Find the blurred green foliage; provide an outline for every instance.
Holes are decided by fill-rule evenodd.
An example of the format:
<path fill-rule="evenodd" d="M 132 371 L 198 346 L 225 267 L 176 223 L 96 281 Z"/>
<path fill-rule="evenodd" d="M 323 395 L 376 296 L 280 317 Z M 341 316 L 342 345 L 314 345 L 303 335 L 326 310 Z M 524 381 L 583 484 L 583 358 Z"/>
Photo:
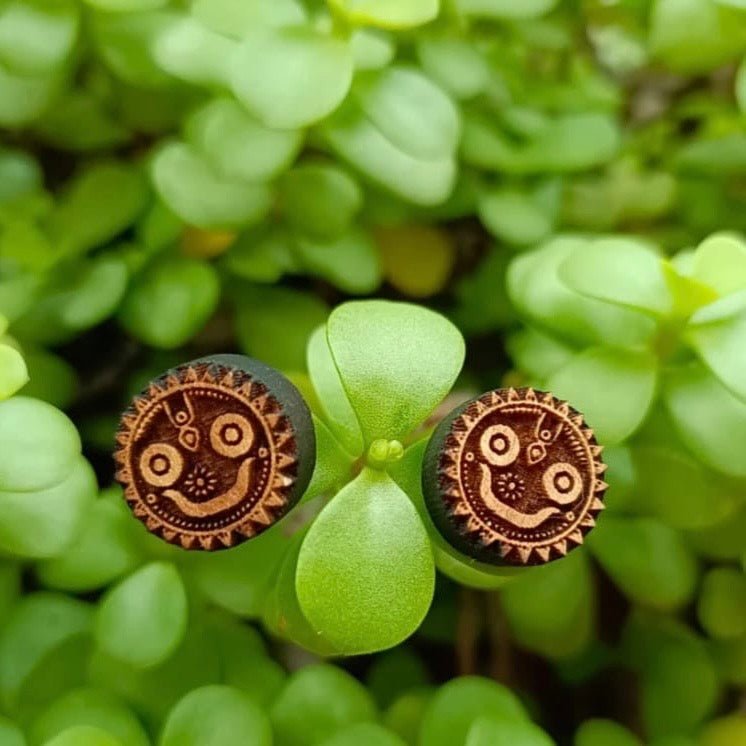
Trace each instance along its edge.
<path fill-rule="evenodd" d="M 746 746 L 746 603 L 746 2 L 728 0 L 0 0 L 0 744 L 11 746 L 226 746 L 237 743 L 313 746 Z M 152 376 L 198 354 L 241 350 L 283 370 L 302 391 L 315 414 L 317 470 L 301 506 L 275 528 L 228 552 L 209 555 L 179 551 L 146 534 L 112 484 L 111 452 L 118 413 Z M 430 430 L 446 410 L 477 393 L 505 384 L 547 388 L 582 411 L 606 450 L 609 507 L 584 547 L 547 566 L 514 572 L 487 566 L 457 552 L 433 529 L 420 490 L 421 461 Z M 359 666 L 343 657 L 386 651 Z"/>

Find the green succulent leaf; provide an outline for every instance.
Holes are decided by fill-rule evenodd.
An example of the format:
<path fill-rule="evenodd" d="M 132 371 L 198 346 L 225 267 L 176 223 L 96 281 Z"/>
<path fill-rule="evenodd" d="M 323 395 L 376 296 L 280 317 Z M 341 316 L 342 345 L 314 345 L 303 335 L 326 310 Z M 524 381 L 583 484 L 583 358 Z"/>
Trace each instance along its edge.
<path fill-rule="evenodd" d="M 94 612 L 88 604 L 60 594 L 44 593 L 28 594 L 14 607 L 0 634 L 0 695 L 5 709 L 15 710 L 26 686 L 33 676 L 41 671 L 48 677 L 52 674 L 49 658 L 66 643 L 89 633 Z"/>
<path fill-rule="evenodd" d="M 355 215 L 361 208 L 363 199 L 361 190 L 356 181 L 345 171 L 335 166 L 323 163 L 304 163 L 286 172 L 282 179 L 280 192 L 283 208 L 289 223 L 302 234 L 320 240 L 337 238 L 347 231 Z"/>
<path fill-rule="evenodd" d="M 325 664 L 315 664 L 303 668 L 292 675 L 270 711 L 270 716 L 274 730 L 277 746 L 316 746 L 346 726 L 373 721 L 376 717 L 375 705 L 367 690 L 355 679 L 341 669 Z"/>
<path fill-rule="evenodd" d="M 222 176 L 239 181 L 260 182 L 274 178 L 287 169 L 300 150 L 303 134 L 295 129 L 282 131 L 268 128 L 260 123 L 235 101 L 227 98 L 217 98 L 201 108 L 186 122 L 186 133 L 188 141 L 205 155 L 207 159 Z"/>
<path fill-rule="evenodd" d="M 79 28 L 79 7 L 70 0 L 51 2 L 47 0 L 34 0 L 22 2 L 15 0 L 4 4 L 0 10 L 0 62 L 17 73 L 32 76 L 53 72 L 61 67 L 72 50 Z"/>
<path fill-rule="evenodd" d="M 43 558 L 58 555 L 67 550 L 78 537 L 86 515 L 91 508 L 97 493 L 96 477 L 90 465 L 81 455 L 73 461 L 72 469 L 64 479 L 49 487 L 30 492 L 24 491 L 0 490 L 0 547 L 4 551 L 26 558 Z"/>
<path fill-rule="evenodd" d="M 602 444 L 617 444 L 625 440 L 637 430 L 643 422 L 654 400 L 657 383 L 657 359 L 650 353 L 604 347 L 588 349 L 573 358 L 566 364 L 554 372 L 547 381 L 547 388 L 557 396 L 568 401 L 582 413 Z"/>
<path fill-rule="evenodd" d="M 704 241 L 698 246 L 693 256 L 692 273 L 697 279 L 713 288 L 721 295 L 725 295 L 746 289 L 746 244 L 733 235 L 725 234 L 715 234 Z"/>
<path fill-rule="evenodd" d="M 265 217 L 271 206 L 271 192 L 264 183 L 251 183 L 221 175 L 213 169 L 207 159 L 192 146 L 177 142 L 171 142 L 163 147 L 155 156 L 152 165 L 152 177 L 156 188 L 163 201 L 185 222 L 204 228 L 235 228 L 257 223 Z"/>
<path fill-rule="evenodd" d="M 11 492 L 32 492 L 53 487 L 66 479 L 79 464 L 81 444 L 79 435 L 70 419 L 63 413 L 45 402 L 21 396 L 17 396 L 0 403 L 0 451 L 3 455 L 0 461 L 0 490 Z"/>
<path fill-rule="evenodd" d="M 575 741 L 576 746 L 643 746 L 638 738 L 621 725 L 611 720 L 599 719 L 592 719 L 584 722 L 576 732 Z"/>
<path fill-rule="evenodd" d="M 717 639 L 739 639 L 746 636 L 746 574 L 740 570 L 728 567 L 721 567 L 710 570 L 704 577 L 698 601 L 697 610 L 700 622 L 709 635 Z"/>
<path fill-rule="evenodd" d="M 668 373 L 663 394 L 666 404 L 679 435 L 696 456 L 714 469 L 736 477 L 746 477 L 746 403 L 737 398 L 701 365 L 693 364 Z"/>
<path fill-rule="evenodd" d="M 141 562 L 141 555 L 132 536 L 132 520 L 119 491 L 115 488 L 109 496 L 102 496 L 91 504 L 86 504 L 86 508 L 76 540 L 61 554 L 38 563 L 36 567 L 37 575 L 46 587 L 75 592 L 87 592 L 101 588 L 134 569 Z"/>
<path fill-rule="evenodd" d="M 154 562 L 144 567 L 112 588 L 103 599 L 99 608 L 95 628 L 95 638 L 99 647 L 111 656 L 140 668 L 148 668 L 161 663 L 172 654 L 184 637 L 187 620 L 187 602 L 185 590 L 176 568 L 168 563 Z"/>
<path fill-rule="evenodd" d="M 405 742 L 397 735 L 375 723 L 361 723 L 342 730 L 327 740 L 323 741 L 322 746 L 348 746 L 353 743 L 359 746 L 405 746 Z"/>
<path fill-rule="evenodd" d="M 262 360 L 268 364 L 286 371 L 303 371 L 305 367 L 305 352 L 307 343 L 314 330 L 327 319 L 328 309 L 317 296 L 279 286 L 274 287 L 253 285 L 245 288 L 237 298 L 237 308 L 236 329 L 241 347 L 249 354 Z"/>
<path fill-rule="evenodd" d="M 238 742 L 261 746 L 272 746 L 272 734 L 268 718 L 250 698 L 239 690 L 228 686 L 212 685 L 193 690 L 177 703 L 166 720 L 160 740 L 161 746 L 200 746 L 208 742 L 213 746 L 229 746 Z"/>
<path fill-rule="evenodd" d="M 97 727 L 86 725 L 78 725 L 67 729 L 42 744 L 42 746 L 126 746 L 123 742 L 108 733 L 107 731 Z"/>
<path fill-rule="evenodd" d="M 154 57 L 163 70 L 174 76 L 196 85 L 213 87 L 225 89 L 229 87 L 232 61 L 238 47 L 235 41 L 211 30 L 192 18 L 184 16 L 175 16 L 168 25 L 161 30 L 154 43 Z"/>
<path fill-rule="evenodd" d="M 294 129 L 307 126 L 325 117 L 337 107 L 347 94 L 352 80 L 353 62 L 349 46 L 343 41 L 304 26 L 261 27 L 257 26 L 246 33 L 232 62 L 231 84 L 233 92 L 245 107 L 266 126 L 275 129 Z M 303 76 L 297 75 L 297 70 L 303 70 Z"/>
<path fill-rule="evenodd" d="M 26 384 L 29 379 L 28 369 L 23 357 L 19 351 L 9 345 L 0 342 L 0 401 L 9 398 Z"/>
<path fill-rule="evenodd" d="M 135 279 L 126 296 L 119 313 L 119 320 L 128 332 L 151 346 L 167 349 L 179 347 L 189 340 L 207 321 L 217 306 L 220 289 L 217 274 L 211 265 L 203 261 L 184 259 L 170 259 L 152 264 Z"/>
<path fill-rule="evenodd" d="M 457 7 L 463 13 L 471 16 L 502 19 L 512 19 L 531 18 L 545 14 L 557 4 L 558 0 L 526 0 L 526 2 L 514 3 L 509 0 L 457 0 Z"/>
<path fill-rule="evenodd" d="M 464 357 L 464 342 L 458 330 L 442 316 L 427 309 L 413 305 L 381 301 L 361 301 L 341 305 L 330 315 L 327 327 L 327 338 L 341 381 L 359 421 L 367 444 L 378 438 L 401 440 L 428 416 L 447 394 L 461 369 Z"/>
<path fill-rule="evenodd" d="M 423 718 L 418 742 L 420 746 L 450 746 L 457 743 L 466 743 L 472 725 L 478 718 L 485 717 L 492 719 L 501 724 L 529 723 L 528 718 L 520 702 L 511 691 L 493 681 L 479 677 L 467 676 L 453 679 L 442 686 L 430 700 Z"/>
<path fill-rule="evenodd" d="M 682 607 L 690 600 L 694 592 L 698 574 L 696 561 L 681 535 L 673 529 L 654 519 L 625 517 L 608 514 L 603 516 L 595 530 L 590 534 L 587 541 L 592 553 L 604 569 L 628 597 L 637 603 L 661 610 L 670 610 Z"/>
<path fill-rule="evenodd" d="M 576 550 L 560 561 L 550 563 L 517 576 L 504 586 L 500 592 L 502 607 L 514 638 L 520 645 L 551 659 L 564 659 L 580 653 L 590 644 L 594 634 L 596 602 L 592 571 L 587 555 L 583 550 Z"/>
<path fill-rule="evenodd" d="M 578 248 L 559 266 L 559 277 L 572 289 L 589 297 L 628 307 L 663 317 L 672 310 L 673 300 L 664 275 L 660 256 L 649 244 L 630 238 L 608 238 L 592 241 Z"/>
<path fill-rule="evenodd" d="M 478 718 L 468 731 L 466 746 L 554 746 L 555 742 L 541 728 L 530 722 L 505 722 L 486 716 Z"/>
<path fill-rule="evenodd" d="M 439 9 L 439 0 L 327 0 L 331 8 L 352 23 L 362 25 L 369 25 L 393 29 L 400 29 L 414 27 L 429 22 L 437 16 Z"/>
<path fill-rule="evenodd" d="M 686 333 L 687 339 L 713 374 L 738 397 L 746 402 L 746 381 L 743 374 L 746 369 L 746 313 L 708 323 L 690 324 Z"/>
<path fill-rule="evenodd" d="M 49 705 L 34 721 L 31 727 L 31 742 L 35 744 L 45 743 L 64 731 L 77 726 L 88 726 L 98 728 L 126 746 L 149 746 L 150 741 L 143 727 L 134 714 L 129 710 L 115 697 L 105 691 L 92 688 L 86 688 L 70 691 Z"/>
<path fill-rule="evenodd" d="M 388 648 L 402 641 L 416 630 L 428 610 L 434 592 L 434 565 L 429 541 L 415 508 L 405 494 L 385 473 L 366 469 L 330 501 L 309 529 L 300 551 L 296 576 L 296 587 L 301 608 L 313 627 L 343 653 L 356 654 Z"/>

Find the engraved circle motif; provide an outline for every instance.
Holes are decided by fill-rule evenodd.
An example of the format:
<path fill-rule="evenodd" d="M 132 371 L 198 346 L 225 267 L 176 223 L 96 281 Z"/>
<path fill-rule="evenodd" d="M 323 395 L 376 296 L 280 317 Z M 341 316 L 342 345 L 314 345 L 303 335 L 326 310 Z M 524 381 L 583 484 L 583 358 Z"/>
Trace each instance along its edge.
<path fill-rule="evenodd" d="M 440 481 L 449 520 L 470 544 L 476 543 L 498 560 L 516 564 L 536 564 L 565 554 L 572 546 L 582 543 L 584 534 L 595 524 L 594 516 L 604 507 L 600 499 L 607 485 L 599 477 L 605 468 L 600 459 L 601 449 L 579 413 L 551 395 L 529 389 L 491 391 L 471 403 L 451 424 L 440 459 Z"/>
<path fill-rule="evenodd" d="M 140 457 L 139 468 L 145 481 L 155 487 L 169 487 L 180 477 L 183 470 L 184 461 L 179 451 L 168 443 L 153 443 L 145 448 Z"/>
<path fill-rule="evenodd" d="M 254 432 L 250 421 L 240 414 L 231 412 L 220 415 L 213 422 L 210 428 L 210 443 L 215 452 L 228 458 L 235 458 L 248 453 L 254 443 Z"/>
<path fill-rule="evenodd" d="M 498 424 L 488 427 L 482 434 L 479 444 L 482 456 L 491 464 L 499 467 L 506 466 L 514 462 L 520 452 L 520 443 L 518 437 L 512 428 L 504 424 Z"/>
<path fill-rule="evenodd" d="M 293 428 L 278 402 L 262 383 L 253 380 L 247 372 L 212 363 L 182 366 L 152 384 L 122 417 L 115 456 L 118 464 L 117 478 L 125 489 L 125 497 L 136 516 L 153 532 L 186 548 L 214 549 L 233 545 L 260 532 L 284 515 L 297 472 L 297 443 Z"/>

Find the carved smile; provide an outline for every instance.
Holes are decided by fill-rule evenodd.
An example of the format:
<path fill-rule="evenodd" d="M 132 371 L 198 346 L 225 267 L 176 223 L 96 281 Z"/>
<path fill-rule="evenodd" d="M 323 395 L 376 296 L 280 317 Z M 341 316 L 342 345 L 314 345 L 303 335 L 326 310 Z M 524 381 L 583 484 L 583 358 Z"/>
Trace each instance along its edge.
<path fill-rule="evenodd" d="M 232 509 L 244 499 L 249 489 L 254 458 L 247 458 L 241 464 L 234 484 L 227 491 L 204 502 L 194 502 L 188 498 L 180 490 L 168 489 L 163 491 L 163 495 L 173 501 L 182 513 L 190 517 L 199 518 L 207 517 L 226 510 Z"/>
<path fill-rule="evenodd" d="M 545 508 L 531 514 L 521 512 L 501 502 L 493 493 L 491 483 L 492 479 L 489 467 L 485 464 L 479 464 L 482 474 L 480 485 L 480 495 L 486 506 L 502 519 L 520 528 L 536 528 L 549 518 L 561 512 L 557 508 L 551 507 Z"/>

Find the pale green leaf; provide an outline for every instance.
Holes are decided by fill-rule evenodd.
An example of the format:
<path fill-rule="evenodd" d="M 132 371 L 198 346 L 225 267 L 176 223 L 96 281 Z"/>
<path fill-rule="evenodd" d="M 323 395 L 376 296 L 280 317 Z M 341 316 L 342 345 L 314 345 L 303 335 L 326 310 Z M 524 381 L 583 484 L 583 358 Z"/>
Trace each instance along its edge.
<path fill-rule="evenodd" d="M 362 455 L 363 441 L 359 423 L 345 391 L 329 347 L 326 334 L 326 326 L 321 326 L 315 330 L 308 340 L 306 361 L 310 377 L 318 398 L 322 411 L 331 430 L 350 453 L 354 456 Z"/>
<path fill-rule="evenodd" d="M 210 29 L 224 35 L 240 39 L 255 26 L 278 26 L 302 24 L 307 18 L 307 12 L 301 0 L 273 0 L 269 3 L 264 0 L 243 0 L 239 2 L 232 0 L 194 0 L 191 6 L 192 15 Z"/>
<path fill-rule="evenodd" d="M 177 703 L 168 716 L 159 742 L 160 746 L 209 746 L 232 746 L 240 742 L 254 746 L 272 746 L 272 734 L 268 718 L 248 696 L 233 687 L 214 685 L 193 690 Z"/>
<path fill-rule="evenodd" d="M 546 387 L 557 396 L 564 399 L 581 412 L 601 443 L 610 445 L 622 442 L 635 432 L 643 422 L 654 400 L 657 384 L 657 359 L 651 353 L 604 347 L 588 349 L 573 358 L 549 377 Z"/>
<path fill-rule="evenodd" d="M 0 400 L 6 399 L 10 397 L 25 385 L 29 379 L 28 369 L 23 357 L 19 351 L 8 345 L 0 342 Z"/>
<path fill-rule="evenodd" d="M 152 164 L 152 175 L 155 186 L 162 199 L 183 221 L 205 228 L 221 228 L 238 227 L 259 222 L 265 217 L 271 206 L 271 192 L 267 185 L 248 183 L 232 178 L 222 176 L 211 168 L 206 159 L 192 147 L 184 143 L 172 142 L 162 148 L 156 155 Z"/>
<path fill-rule="evenodd" d="M 87 512 L 91 507 L 97 493 L 96 478 L 92 468 L 81 455 L 72 462 L 72 469 L 66 478 L 50 487 L 31 492 L 0 490 L 0 549 L 22 557 L 44 558 L 58 555 L 63 552 L 77 539 Z"/>
<path fill-rule="evenodd" d="M 0 403 L 0 489 L 7 491 L 32 492 L 52 487 L 66 479 L 77 466 L 81 448 L 80 438 L 74 425 L 65 414 L 45 402 L 20 396 L 17 396 Z"/>
<path fill-rule="evenodd" d="M 119 320 L 129 333 L 151 346 L 169 349 L 181 346 L 203 327 L 216 308 L 220 293 L 219 280 L 213 266 L 205 262 L 182 258 L 162 261 L 150 266 L 133 282 L 120 309 Z"/>
<path fill-rule="evenodd" d="M 593 554 L 606 572 L 629 599 L 639 604 L 666 611 L 680 608 L 690 601 L 694 593 L 698 574 L 696 560 L 680 534 L 668 526 L 653 519 L 623 517 L 609 514 L 603 516 L 598 525 L 588 536 L 587 542 Z"/>
<path fill-rule="evenodd" d="M 301 548 L 296 575 L 296 584 L 300 605 L 312 626 L 340 650 L 348 654 L 358 654 L 388 648 L 402 641 L 416 630 L 428 610 L 434 590 L 434 565 L 429 541 L 415 508 L 405 494 L 385 473 L 365 469 L 358 477 L 329 502 L 310 528 Z"/>
<path fill-rule="evenodd" d="M 79 10 L 77 4 L 71 0 L 13 0 L 0 6 L 0 62 L 15 72 L 25 75 L 40 75 L 51 72 L 61 67 L 72 50 L 79 29 Z"/>
<path fill-rule="evenodd" d="M 18 700 L 27 681 L 38 671 L 43 670 L 53 652 L 66 642 L 89 633 L 93 611 L 89 605 L 61 594 L 36 593 L 26 596 L 14 607 L 0 634 L 0 694 L 5 708 L 14 709 L 19 704 Z"/>
<path fill-rule="evenodd" d="M 464 14 L 473 16 L 499 19 L 532 18 L 545 14 L 557 4 L 558 0 L 524 0 L 519 3 L 508 0 L 457 0 L 457 7 Z"/>
<path fill-rule="evenodd" d="M 295 158 L 301 148 L 302 132 L 293 130 L 280 131 L 270 129 L 262 125 L 234 100 L 217 98 L 198 110 L 186 123 L 186 135 L 191 144 L 202 152 L 219 173 L 230 179 L 249 181 L 262 181 L 271 179 L 283 172 Z"/>
<path fill-rule="evenodd" d="M 715 376 L 738 397 L 746 401 L 746 342 L 746 312 L 737 316 L 710 323 L 690 325 L 686 333 L 687 341 L 692 345 L 703 361 Z"/>
<path fill-rule="evenodd" d="M 469 731 L 474 721 L 481 717 L 486 716 L 500 723 L 521 723 L 528 722 L 528 717 L 519 700 L 509 689 L 489 679 L 473 676 L 466 676 L 453 679 L 441 687 L 431 699 L 423 718 L 419 740 L 419 746 L 449 746 L 466 743 Z"/>
<path fill-rule="evenodd" d="M 176 17 L 158 34 L 154 47 L 154 55 L 158 64 L 167 72 L 190 83 L 208 87 L 225 88 L 229 86 L 233 56 L 237 53 L 238 46 L 236 42 L 207 28 L 200 23 L 188 17 Z"/>
<path fill-rule="evenodd" d="M 439 7 L 439 0 L 327 0 L 332 8 L 354 24 L 378 26 L 383 28 L 400 29 L 415 27 L 433 20 L 438 15 Z"/>
<path fill-rule="evenodd" d="M 232 62 L 231 83 L 233 91 L 246 108 L 266 126 L 279 129 L 294 129 L 306 126 L 325 117 L 339 105 L 348 92 L 352 79 L 353 63 L 349 46 L 343 41 L 304 26 L 291 26 L 276 28 L 256 26 L 244 36 L 239 49 Z"/>
<path fill-rule="evenodd" d="M 530 722 L 503 722 L 498 719 L 487 716 L 482 716 L 477 719 L 469 730 L 465 746 L 555 746 L 554 740 L 538 726 Z"/>
<path fill-rule="evenodd" d="M 632 238 L 607 238 L 593 241 L 581 246 L 563 261 L 558 270 L 560 279 L 574 290 L 587 296 L 657 315 L 666 315 L 672 310 L 673 302 L 664 274 L 659 254 L 648 244 Z"/>
<path fill-rule="evenodd" d="M 392 66 L 380 72 L 362 73 L 356 78 L 352 91 L 352 95 L 368 119 L 388 141 L 401 151 L 414 158 L 427 161 L 434 161 L 452 155 L 458 143 L 460 131 L 459 111 L 445 92 L 416 69 L 402 66 Z"/>
<path fill-rule="evenodd" d="M 292 675 L 271 709 L 270 715 L 276 739 L 276 746 L 316 746 L 347 725 L 373 721 L 376 716 L 375 706 L 369 693 L 362 684 L 345 671 L 327 664 L 315 664 L 300 669 Z"/>
<path fill-rule="evenodd" d="M 578 549 L 562 560 L 529 570 L 515 577 L 500 590 L 502 608 L 517 644 L 550 659 L 561 659 L 580 654 L 589 644 L 595 631 L 596 596 L 591 565 L 585 552 Z"/>
<path fill-rule="evenodd" d="M 673 371 L 667 376 L 664 388 L 665 401 L 679 436 L 698 458 L 716 470 L 737 477 L 746 477 L 746 403 L 736 397 L 702 366 L 696 364 Z"/>
<path fill-rule="evenodd" d="M 163 562 L 154 562 L 144 567 L 111 589 L 102 600 L 98 610 L 95 628 L 95 638 L 99 647 L 111 656 L 139 668 L 151 667 L 161 663 L 172 654 L 184 637 L 187 620 L 187 602 L 185 590 L 180 577 L 174 566 Z"/>
<path fill-rule="evenodd" d="M 322 134 L 336 152 L 370 179 L 408 201 L 423 205 L 435 205 L 444 201 L 452 191 L 456 176 L 456 165 L 453 155 L 448 155 L 435 159 L 420 159 L 401 149 L 370 119 L 356 102 L 349 100 L 323 124 Z"/>
<path fill-rule="evenodd" d="M 461 369 L 464 357 L 464 342 L 458 330 L 445 318 L 424 307 L 376 300 L 345 303 L 336 309 L 329 318 L 327 329 L 328 342 L 343 385 L 360 423 L 365 440 L 369 443 L 378 438 L 401 439 L 428 416 L 447 394 Z"/>
<path fill-rule="evenodd" d="M 699 244 L 694 254 L 693 259 L 692 273 L 696 278 L 713 288 L 721 295 L 725 295 L 746 289 L 746 244 L 734 235 L 726 234 L 715 234 Z"/>
<path fill-rule="evenodd" d="M 87 688 L 70 691 L 47 707 L 34 721 L 30 730 L 31 744 L 43 744 L 65 731 L 76 726 L 90 726 L 100 729 L 119 741 L 125 746 L 149 746 L 150 741 L 143 727 L 135 715 L 124 706 L 117 698 L 103 690 Z"/>

